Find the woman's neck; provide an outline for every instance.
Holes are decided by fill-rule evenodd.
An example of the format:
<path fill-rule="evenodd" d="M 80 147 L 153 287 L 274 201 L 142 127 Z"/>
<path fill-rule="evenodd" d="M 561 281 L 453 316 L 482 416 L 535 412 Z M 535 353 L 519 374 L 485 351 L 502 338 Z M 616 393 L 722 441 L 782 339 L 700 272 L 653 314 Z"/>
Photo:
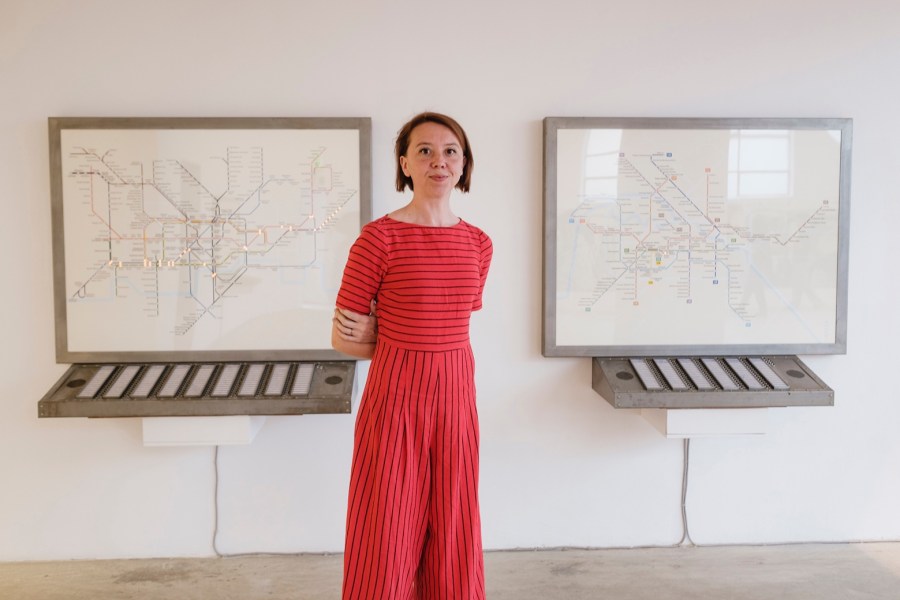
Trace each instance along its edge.
<path fill-rule="evenodd" d="M 446 227 L 456 225 L 460 219 L 454 215 L 449 206 L 449 199 L 428 201 L 414 197 L 409 204 L 389 214 L 391 218 L 398 221 L 421 225 L 441 227 Z"/>

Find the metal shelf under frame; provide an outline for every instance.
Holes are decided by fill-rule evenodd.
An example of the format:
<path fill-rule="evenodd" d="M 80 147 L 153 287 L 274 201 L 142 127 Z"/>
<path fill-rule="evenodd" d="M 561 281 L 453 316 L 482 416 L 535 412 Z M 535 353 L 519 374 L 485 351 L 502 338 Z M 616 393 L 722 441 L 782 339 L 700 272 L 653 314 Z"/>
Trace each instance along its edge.
<path fill-rule="evenodd" d="M 73 364 L 38 403 L 39 417 L 128 417 L 322 414 L 350 412 L 356 361 L 337 360 L 333 361 L 220 362 L 120 363 Z"/>
<path fill-rule="evenodd" d="M 833 406 L 835 393 L 807 366 L 797 356 L 720 356 L 692 357 L 621 357 L 617 358 L 595 357 L 592 362 L 592 388 L 615 408 L 664 408 L 681 409 L 786 407 L 791 406 Z"/>

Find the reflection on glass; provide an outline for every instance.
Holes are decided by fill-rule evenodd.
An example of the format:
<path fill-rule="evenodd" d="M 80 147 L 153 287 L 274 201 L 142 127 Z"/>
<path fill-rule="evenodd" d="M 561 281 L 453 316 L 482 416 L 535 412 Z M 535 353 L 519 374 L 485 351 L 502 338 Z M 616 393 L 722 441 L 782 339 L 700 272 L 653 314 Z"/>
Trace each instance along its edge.
<path fill-rule="evenodd" d="M 617 190 L 618 173 L 620 148 L 622 136 L 622 130 L 610 129 L 612 130 L 591 130 L 585 146 L 584 155 L 583 193 L 588 197 L 595 199 L 605 198 L 610 199 L 615 197 Z"/>
<path fill-rule="evenodd" d="M 835 338 L 836 320 L 840 163 L 840 134 L 822 130 L 696 129 L 560 129 L 557 133 L 555 277 L 555 342 L 567 346 L 616 346 L 717 344 L 832 343 Z"/>
<path fill-rule="evenodd" d="M 731 134 L 729 145 L 728 178 L 728 199 L 786 196 L 792 196 L 792 133 L 785 130 L 733 130 Z"/>

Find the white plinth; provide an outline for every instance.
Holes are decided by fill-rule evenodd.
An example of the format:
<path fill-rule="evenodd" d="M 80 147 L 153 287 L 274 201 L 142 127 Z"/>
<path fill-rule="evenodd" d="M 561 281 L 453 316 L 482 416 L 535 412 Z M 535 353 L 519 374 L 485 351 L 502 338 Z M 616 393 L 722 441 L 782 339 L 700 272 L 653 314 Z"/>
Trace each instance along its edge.
<path fill-rule="evenodd" d="M 668 438 L 682 438 L 733 435 L 760 435 L 766 433 L 768 422 L 768 408 L 751 408 L 747 409 L 641 409 L 641 416 Z"/>
<path fill-rule="evenodd" d="M 238 415 L 234 416 L 161 417 L 143 417 L 143 446 L 186 446 L 209 445 L 245 445 L 251 443 L 265 421 L 265 416 Z"/>

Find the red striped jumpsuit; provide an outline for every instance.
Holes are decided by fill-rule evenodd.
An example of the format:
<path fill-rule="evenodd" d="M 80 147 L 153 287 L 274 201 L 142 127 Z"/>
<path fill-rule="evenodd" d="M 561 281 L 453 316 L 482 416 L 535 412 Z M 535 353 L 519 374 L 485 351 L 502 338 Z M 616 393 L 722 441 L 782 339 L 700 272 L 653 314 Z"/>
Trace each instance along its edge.
<path fill-rule="evenodd" d="M 366 225 L 350 252 L 337 302 L 339 307 L 367 314 L 372 297 L 377 299 L 378 337 L 355 427 L 344 558 L 343 600 L 464 600 L 485 598 L 478 492 L 478 455 L 479 433 L 475 402 L 474 365 L 468 334 L 470 313 L 481 308 L 482 292 L 492 256 L 492 244 L 486 233 L 462 220 L 452 227 L 432 227 L 400 222 L 386 216 Z"/>

